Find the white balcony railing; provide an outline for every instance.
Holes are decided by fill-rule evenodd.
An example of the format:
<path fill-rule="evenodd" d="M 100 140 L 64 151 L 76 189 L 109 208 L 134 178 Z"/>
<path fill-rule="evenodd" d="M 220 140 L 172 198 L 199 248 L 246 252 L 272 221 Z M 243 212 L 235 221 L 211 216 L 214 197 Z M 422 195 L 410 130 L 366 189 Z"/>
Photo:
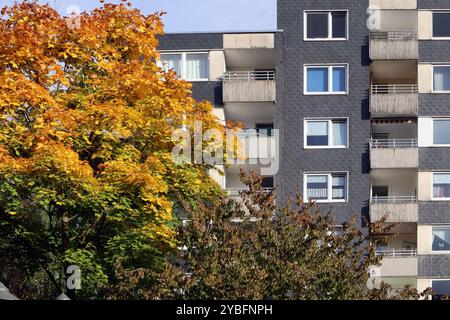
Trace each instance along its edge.
<path fill-rule="evenodd" d="M 397 149 L 404 148 L 402 149 L 411 148 L 418 148 L 418 143 L 417 139 L 371 139 L 370 144 L 371 149 Z"/>
<path fill-rule="evenodd" d="M 240 81 L 245 80 L 249 81 L 254 80 L 275 80 L 275 71 L 243 71 L 245 72 L 239 71 L 235 71 L 237 72 L 226 72 L 223 78 L 225 81 L 242 80 Z"/>
<path fill-rule="evenodd" d="M 418 39 L 418 35 L 416 31 L 372 31 L 374 32 L 370 32 L 370 39 L 373 40 L 416 40 Z"/>
<path fill-rule="evenodd" d="M 373 204 L 387 204 L 406 203 L 416 203 L 418 200 L 417 196 L 372 196 L 371 200 L 369 201 Z"/>
<path fill-rule="evenodd" d="M 382 85 L 372 85 L 371 88 L 371 93 L 374 94 L 417 94 L 418 92 L 418 85 L 416 84 L 384 84 Z"/>
<path fill-rule="evenodd" d="M 403 257 L 416 257 L 417 255 L 417 250 L 415 249 L 385 249 L 381 250 L 376 250 L 376 255 L 379 256 L 396 258 L 396 257 L 400 258 Z"/>
<path fill-rule="evenodd" d="M 249 189 L 247 188 L 227 188 L 226 191 L 230 196 L 240 196 L 240 193 L 244 191 L 249 191 Z M 268 194 L 273 191 L 273 188 L 262 188 L 262 192 Z"/>

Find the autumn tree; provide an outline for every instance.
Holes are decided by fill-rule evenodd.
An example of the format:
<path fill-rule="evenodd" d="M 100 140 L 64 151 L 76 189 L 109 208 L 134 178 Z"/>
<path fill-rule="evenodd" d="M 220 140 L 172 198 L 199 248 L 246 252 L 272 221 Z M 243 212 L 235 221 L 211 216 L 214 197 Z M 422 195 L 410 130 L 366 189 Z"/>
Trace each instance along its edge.
<path fill-rule="evenodd" d="M 188 163 L 180 164 L 172 161 L 171 152 L 174 145 L 171 135 L 175 129 L 201 121 L 204 129 L 224 129 L 212 113 L 211 103 L 194 101 L 188 83 L 179 79 L 173 71 L 165 72 L 157 66 L 158 55 L 158 36 L 164 32 L 160 13 L 146 15 L 124 3 L 117 5 L 109 4 L 76 17 L 64 18 L 49 6 L 32 1 L 23 1 L 1 10 L 0 28 L 0 276 L 20 298 L 52 298 L 66 289 L 66 268 L 73 264 L 81 268 L 81 290 L 67 292 L 71 297 L 90 298 L 98 296 L 98 287 L 116 282 L 116 268 L 154 270 L 161 269 L 164 254 L 176 247 L 174 210 L 183 202 L 195 205 L 194 199 L 211 197 L 221 192 L 217 185 L 209 178 L 205 167 Z"/>
<path fill-rule="evenodd" d="M 276 191 L 266 193 L 261 186 L 262 178 L 253 173 L 249 174 L 242 172 L 241 177 L 249 189 L 241 193 L 241 200 L 237 201 L 225 198 L 219 201 L 206 203 L 189 214 L 190 221 L 184 226 L 180 226 L 178 255 L 167 268 L 165 281 L 167 286 L 158 286 L 164 289 L 161 297 L 181 299 L 282 299 L 323 300 L 386 299 L 415 299 L 422 298 L 430 292 L 419 293 L 410 286 L 396 292 L 387 284 L 370 278 L 369 267 L 379 265 L 382 257 L 376 255 L 376 242 L 370 241 L 369 234 L 363 233 L 356 223 L 356 216 L 339 224 L 332 213 L 321 212 L 314 203 L 304 203 L 300 195 L 286 206 L 278 208 L 274 202 Z M 371 225 L 371 232 L 385 233 L 393 227 L 382 220 Z"/>

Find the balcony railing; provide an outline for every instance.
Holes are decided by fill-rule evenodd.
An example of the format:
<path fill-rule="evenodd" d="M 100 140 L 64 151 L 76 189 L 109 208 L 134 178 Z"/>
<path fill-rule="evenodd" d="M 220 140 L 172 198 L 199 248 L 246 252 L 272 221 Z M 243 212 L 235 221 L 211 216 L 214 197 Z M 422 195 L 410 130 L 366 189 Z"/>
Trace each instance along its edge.
<path fill-rule="evenodd" d="M 235 72 L 226 72 L 223 78 L 225 81 L 242 80 L 240 81 L 245 80 L 249 81 L 254 80 L 275 80 L 275 71 L 249 71 L 247 72 L 237 71 Z"/>
<path fill-rule="evenodd" d="M 418 85 L 416 84 L 387 84 L 385 85 L 372 85 L 371 88 L 371 93 L 374 94 L 417 94 L 418 92 Z"/>
<path fill-rule="evenodd" d="M 418 148 L 418 143 L 417 139 L 371 139 L 370 144 L 371 149 L 398 149 L 403 148 L 401 149 L 414 148 Z"/>
<path fill-rule="evenodd" d="M 387 249 L 383 250 L 376 250 L 376 255 L 379 256 L 396 258 L 409 257 L 416 257 L 417 255 L 417 250 L 415 249 Z"/>
<path fill-rule="evenodd" d="M 370 32 L 370 39 L 373 40 L 417 40 L 418 36 L 416 31 L 372 31 L 374 32 Z"/>
<path fill-rule="evenodd" d="M 417 196 L 373 196 L 370 202 L 373 204 L 387 204 L 406 203 L 416 203 L 418 200 Z"/>
<path fill-rule="evenodd" d="M 240 196 L 240 193 L 245 191 L 249 191 L 249 189 L 247 188 L 227 188 L 226 191 L 230 196 Z M 262 188 L 261 192 L 268 194 L 272 192 L 273 190 L 273 188 Z"/>

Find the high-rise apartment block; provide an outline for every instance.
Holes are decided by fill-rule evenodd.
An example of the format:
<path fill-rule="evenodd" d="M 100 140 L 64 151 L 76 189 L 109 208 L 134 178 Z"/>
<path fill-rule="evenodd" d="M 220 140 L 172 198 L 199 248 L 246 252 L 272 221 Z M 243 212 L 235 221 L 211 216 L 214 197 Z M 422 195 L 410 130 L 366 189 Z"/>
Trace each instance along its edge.
<path fill-rule="evenodd" d="M 267 133 L 271 146 L 276 145 L 277 155 L 264 157 L 258 151 L 256 160 L 220 167 L 226 174 L 211 173 L 224 188 L 235 196 L 243 186 L 239 179 L 239 168 L 257 169 L 264 177 L 264 187 L 271 188 L 277 186 L 277 204 L 283 204 L 299 190 L 306 200 L 314 200 L 323 211 L 333 210 L 340 221 L 354 214 L 360 219 L 362 228 L 388 214 L 388 221 L 396 224 L 390 241 L 379 247 L 379 254 L 385 257 L 379 270 L 381 278 L 397 288 L 409 284 L 421 290 L 431 286 L 437 293 L 450 293 L 450 0 L 278 0 L 278 31 L 168 34 L 160 38 L 161 62 L 166 69 L 173 69 L 183 78 L 193 83 L 194 98 L 212 101 L 217 116 L 224 121 L 240 121 L 247 129 L 249 155 L 256 146 L 261 130 Z M 272 173 L 264 167 L 271 166 L 277 169 Z"/>

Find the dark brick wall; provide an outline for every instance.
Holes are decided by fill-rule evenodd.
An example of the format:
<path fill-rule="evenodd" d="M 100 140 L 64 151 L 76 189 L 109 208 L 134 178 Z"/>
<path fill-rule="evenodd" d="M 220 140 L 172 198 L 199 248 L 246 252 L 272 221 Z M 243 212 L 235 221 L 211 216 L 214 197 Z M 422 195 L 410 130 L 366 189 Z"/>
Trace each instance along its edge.
<path fill-rule="evenodd" d="M 426 116 L 450 116 L 450 94 L 419 94 L 419 116 L 423 117 Z M 449 56 L 448 56 L 447 60 L 450 61 L 450 47 L 447 52 Z"/>
<path fill-rule="evenodd" d="M 426 255 L 424 256 L 419 256 L 418 263 L 418 269 L 419 277 L 433 277 L 437 278 L 442 277 L 448 277 L 450 273 L 450 255 Z"/>
<path fill-rule="evenodd" d="M 160 44 L 159 45 L 160 50 L 200 50 L 223 49 L 223 33 L 186 33 L 184 34 L 167 34 L 159 37 Z M 218 106 L 223 105 L 222 98 L 222 85 L 221 81 L 208 81 L 206 82 L 193 82 L 192 87 L 192 94 L 195 99 L 200 101 L 203 100 L 207 100 Z"/>
<path fill-rule="evenodd" d="M 443 147 L 445 148 L 419 148 L 419 170 L 422 171 L 445 170 L 450 170 L 450 148 Z"/>
<path fill-rule="evenodd" d="M 450 223 L 450 202 L 444 201 L 431 201 L 427 202 L 419 202 L 419 224 L 431 224 Z M 450 268 L 449 273 L 450 275 Z"/>
<path fill-rule="evenodd" d="M 354 213 L 368 215 L 367 201 L 369 197 L 369 166 L 368 143 L 370 136 L 370 125 L 367 93 L 370 78 L 367 41 L 368 33 L 366 24 L 368 0 L 325 0 L 321 1 L 311 0 L 279 0 L 278 28 L 284 30 L 285 46 L 283 54 L 284 60 L 282 65 L 284 76 L 283 88 L 277 92 L 284 95 L 278 102 L 281 111 L 278 115 L 283 128 L 283 145 L 282 152 L 283 170 L 279 173 L 278 181 L 281 185 L 283 202 L 292 195 L 296 189 L 303 190 L 303 173 L 310 171 L 349 171 L 349 202 L 344 204 L 328 204 L 319 206 L 324 210 L 333 207 L 339 220 L 345 219 Z M 303 121 L 305 117 L 349 117 L 350 148 L 346 149 L 322 150 L 303 150 Z M 349 95 L 339 96 L 303 96 L 303 65 L 310 63 L 349 63 Z M 303 11 L 312 9 L 342 9 L 349 10 L 349 41 L 309 42 L 303 41 Z"/>

